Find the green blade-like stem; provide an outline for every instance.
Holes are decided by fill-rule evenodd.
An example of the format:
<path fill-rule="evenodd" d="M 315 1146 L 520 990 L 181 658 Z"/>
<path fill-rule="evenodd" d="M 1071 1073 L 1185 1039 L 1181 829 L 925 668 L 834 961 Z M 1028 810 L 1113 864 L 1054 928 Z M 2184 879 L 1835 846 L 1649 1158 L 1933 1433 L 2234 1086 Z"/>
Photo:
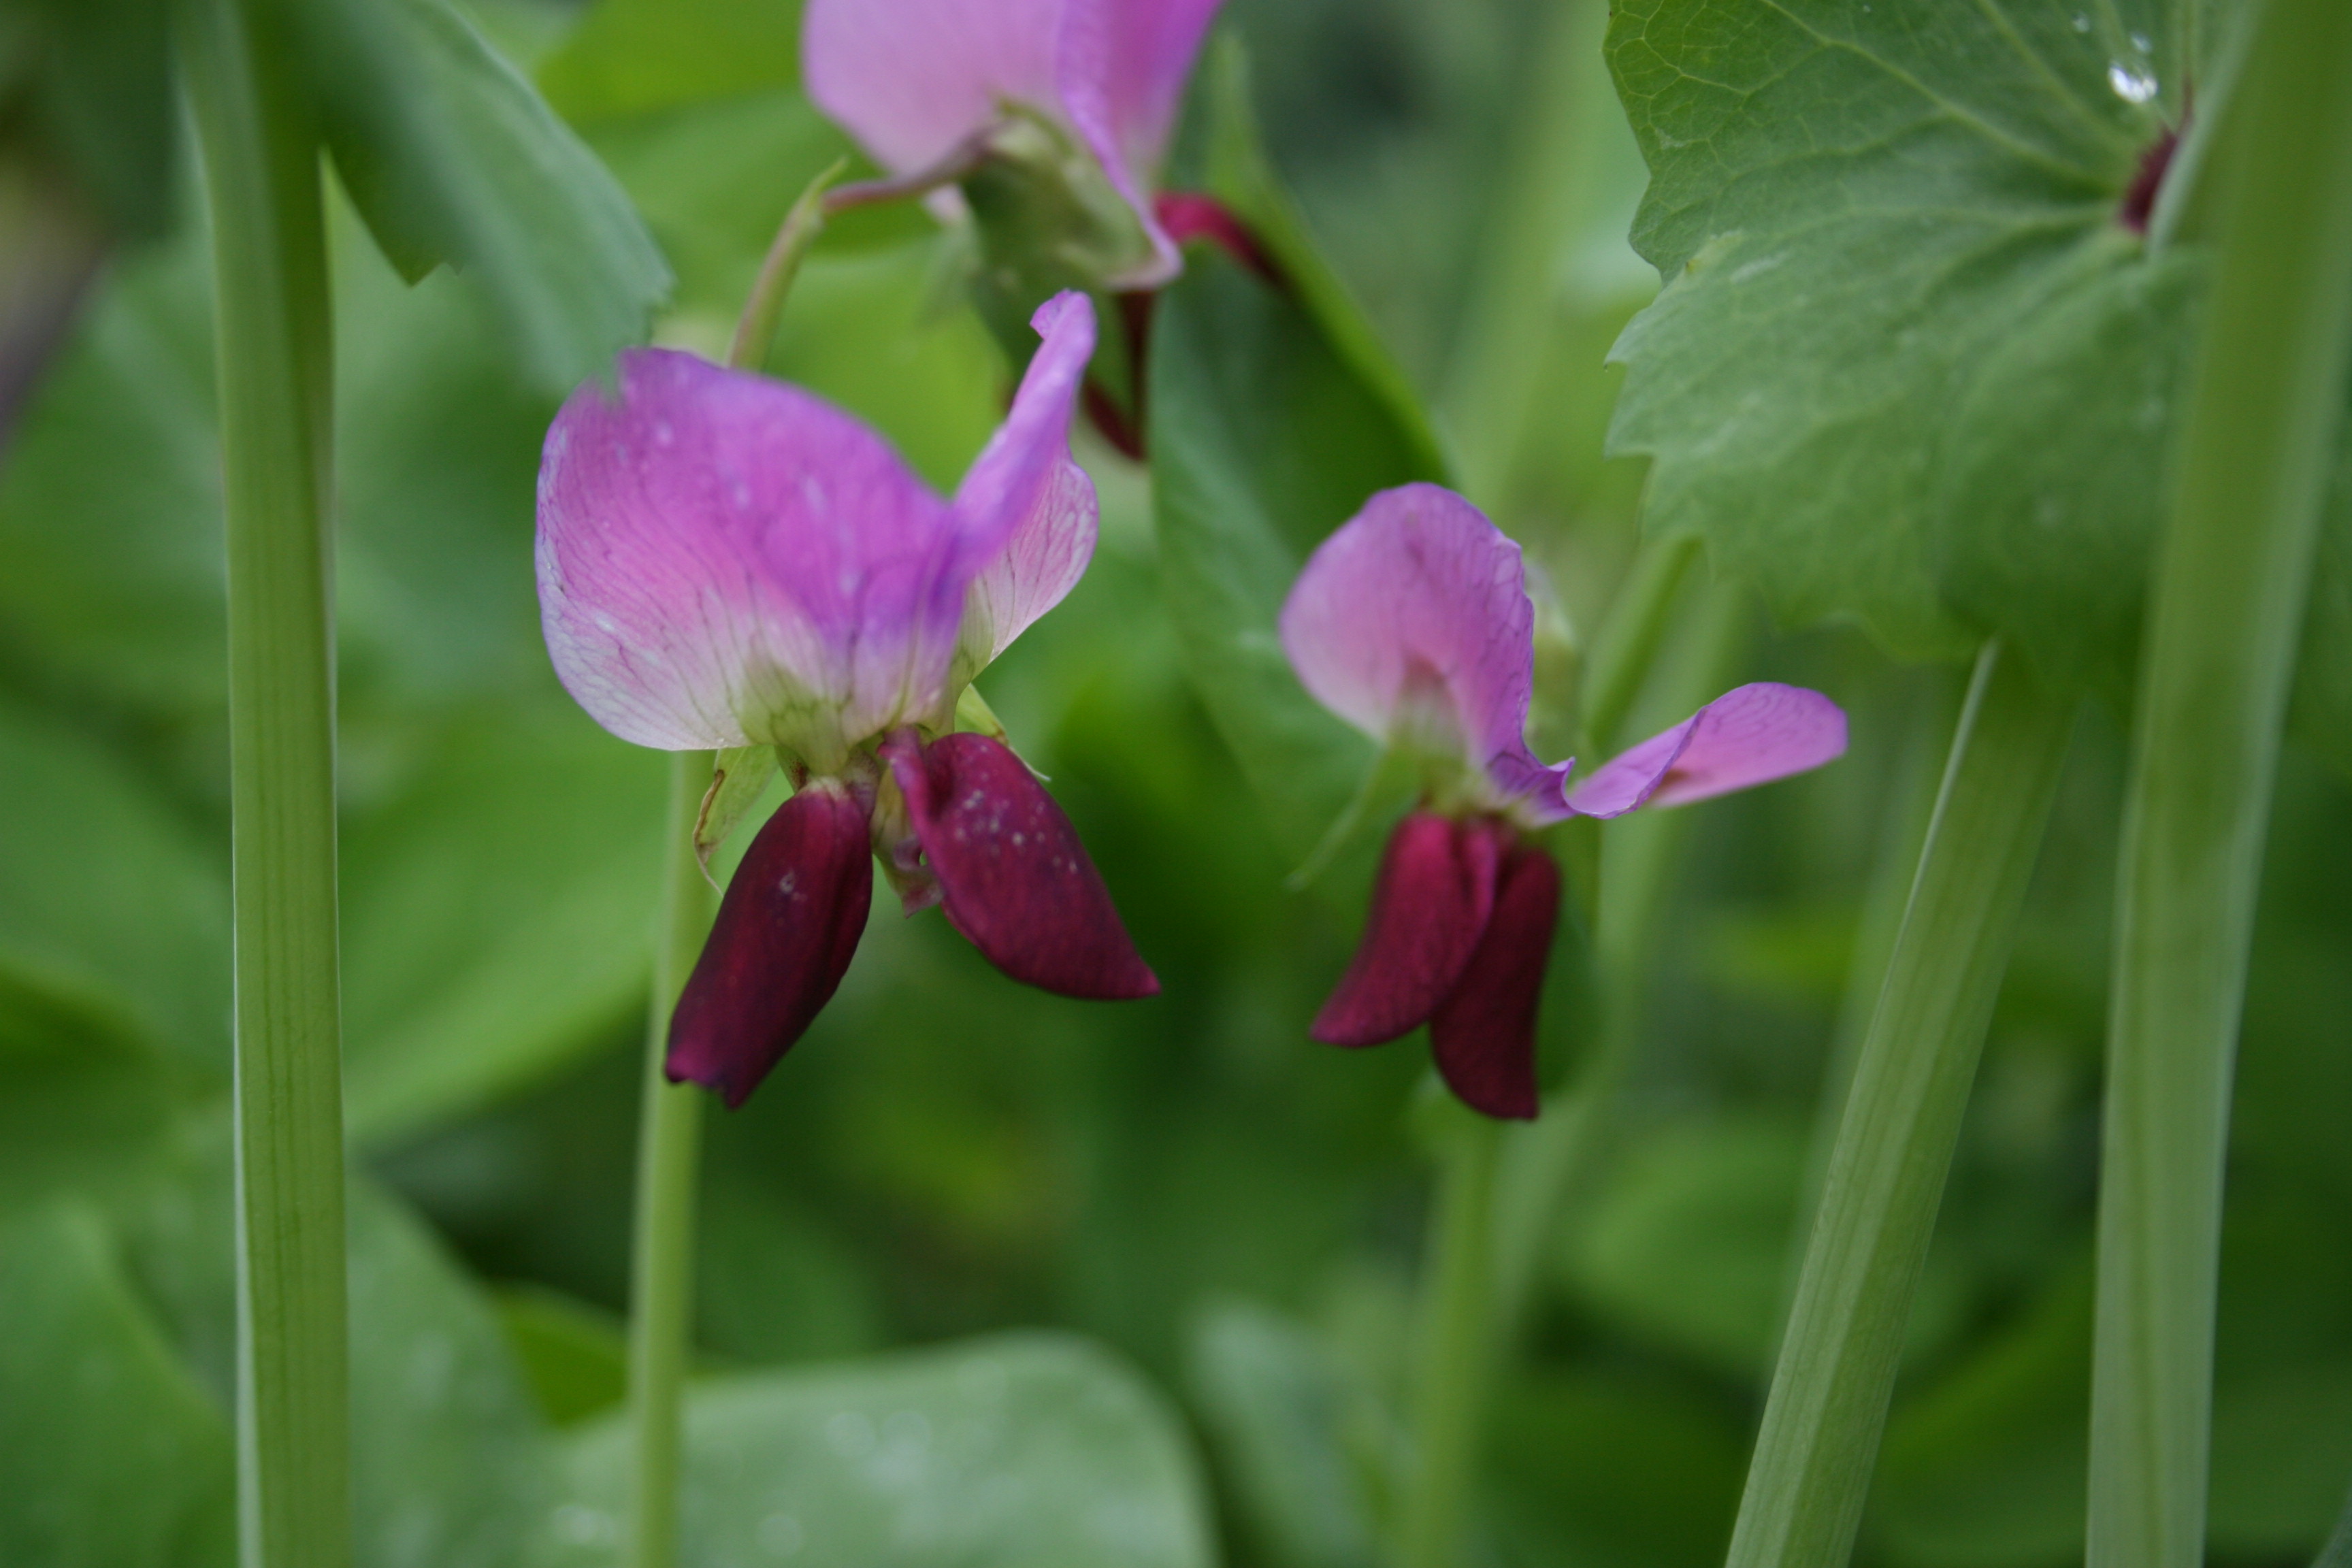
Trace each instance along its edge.
<path fill-rule="evenodd" d="M 703 1089 L 668 1081 L 664 1071 L 669 1017 L 708 933 L 713 908 L 712 892 L 692 847 L 694 827 L 714 764 L 711 752 L 673 753 L 665 832 L 664 889 L 656 942 L 642 1094 L 634 1223 L 629 1364 L 629 1394 L 633 1443 L 627 1563 L 633 1568 L 671 1568 L 678 1560 L 682 1387 L 691 1352 L 692 1289 Z"/>
<path fill-rule="evenodd" d="M 2326 468 L 2343 414 L 2352 282 L 2352 9 L 2338 0 L 2268 0 L 2215 146 L 2213 286 L 2176 458 L 2172 511 L 2157 557 L 2125 806 L 2104 1131 L 2090 1456 L 2088 1562 L 2092 1568 L 2193 1568 L 2203 1562 L 2214 1311 L 2231 1079 L 2279 738 L 2316 541 Z"/>
<path fill-rule="evenodd" d="M 352 1557 L 343 1151 L 340 1063 L 333 658 L 328 510 L 331 490 L 331 342 L 318 142 L 298 85 L 283 75 L 290 50 L 267 31 L 268 13 L 232 0 L 191 0 L 181 8 L 180 44 L 198 133 L 213 237 L 227 572 L 235 999 L 239 1492 L 241 1558 L 247 1568 L 338 1568 Z"/>
<path fill-rule="evenodd" d="M 1453 1568 L 1464 1559 L 1465 1517 L 1475 1475 L 1496 1346 L 1493 1309 L 1493 1199 L 1500 1126 L 1475 1113 L 1449 1104 L 1440 1108 L 1444 1126 L 1435 1211 L 1426 1245 L 1413 1393 L 1414 1463 L 1400 1510 L 1398 1559 L 1401 1568 Z"/>
<path fill-rule="evenodd" d="M 1997 643 L 1984 649 L 1959 721 L 1910 895 L 1870 1027 L 1859 1052 L 1728 1553 L 1732 1568 L 1839 1568 L 1849 1557 L 1885 1416 L 1916 1283 L 1927 1247 L 1973 1078 L 2071 734 L 2072 705 L 2046 695 Z"/>

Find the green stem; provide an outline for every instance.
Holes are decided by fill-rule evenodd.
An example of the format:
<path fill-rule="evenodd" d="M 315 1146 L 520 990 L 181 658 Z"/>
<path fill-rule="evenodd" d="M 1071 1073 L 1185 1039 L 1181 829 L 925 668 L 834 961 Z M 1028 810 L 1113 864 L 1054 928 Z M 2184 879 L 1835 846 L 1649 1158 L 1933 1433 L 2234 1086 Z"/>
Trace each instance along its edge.
<path fill-rule="evenodd" d="M 1731 1568 L 1837 1568 L 1848 1559 L 1876 1452 L 1916 1282 L 2068 743 L 2072 707 L 2040 691 L 2014 657 L 1990 643 L 1979 659 L 1875 1011 L 1859 1054 L 1756 1447 L 1727 1561 Z"/>
<path fill-rule="evenodd" d="M 235 999 L 240 1542 L 246 1568 L 335 1568 L 351 1561 L 347 1310 L 339 1024 L 333 669 L 328 500 L 331 491 L 331 334 L 317 139 L 297 87 L 282 74 L 290 50 L 239 0 L 190 0 L 182 12 L 182 54 L 199 135 L 213 236 L 227 570 Z"/>
<path fill-rule="evenodd" d="M 634 1444 L 628 1563 L 631 1568 L 669 1568 L 678 1561 L 682 1385 L 690 1354 L 693 1261 L 702 1093 L 695 1085 L 670 1083 L 664 1069 L 669 1016 L 709 931 L 711 892 L 692 848 L 693 828 L 714 762 L 709 752 L 674 753 L 666 822 L 664 888 L 645 1064 L 635 1211 L 629 1370 Z"/>
<path fill-rule="evenodd" d="M 1553 845 L 1565 859 L 1576 855 L 1575 839 L 1585 839 L 1599 870 L 1592 923 L 1600 1003 L 1594 1049 L 1578 1070 L 1572 1090 L 1549 1096 L 1538 1121 L 1509 1132 L 1503 1158 L 1496 1233 L 1497 1325 L 1507 1336 L 1525 1318 L 1544 1250 L 1601 1163 L 1608 1124 L 1638 1053 L 1645 999 L 1670 893 L 1693 819 L 1680 810 L 1642 812 L 1605 825 L 1580 817 L 1553 829 Z M 1588 668 L 1588 694 L 1608 681 L 1626 689 L 1602 706 L 1610 736 L 1620 727 L 1646 676 L 1656 689 L 1644 710 L 1667 721 L 1679 719 L 1719 693 L 1737 668 L 1750 628 L 1747 602 L 1725 584 L 1702 583 L 1682 600 L 1685 637 L 1662 668 L 1654 668 L 1675 586 L 1685 580 L 1691 556 L 1683 541 L 1650 551 L 1616 611 L 1600 657 Z M 1630 637 L 1616 630 L 1628 625 L 1647 628 Z M 1588 728 L 1596 702 L 1587 696 Z"/>
<path fill-rule="evenodd" d="M 2125 808 L 2103 1152 L 2090 1458 L 2090 1568 L 2191 1568 L 2203 1561 L 2213 1321 L 2231 1077 L 2282 721 L 2316 541 L 2326 464 L 2342 418 L 2352 284 L 2352 10 L 2337 0 L 2268 0 L 2219 136 L 2212 289 L 2177 457 L 2171 516 L 2157 556 Z"/>
<path fill-rule="evenodd" d="M 1685 535 L 1646 545 L 1638 554 L 1590 655 L 1580 716 L 1587 750 L 1594 753 L 1586 765 L 1596 766 L 1618 747 L 1620 730 L 1650 672 L 1680 588 L 1699 552 L 1696 537 Z M 1693 707 L 1717 694 L 1711 690 L 1693 700 Z"/>
<path fill-rule="evenodd" d="M 837 208 L 826 193 L 848 165 L 846 158 L 837 160 L 812 181 L 788 211 L 770 246 L 731 340 L 727 363 L 730 368 L 757 371 L 765 363 L 786 296 L 806 256 L 824 230 L 828 213 Z"/>
<path fill-rule="evenodd" d="M 1413 1466 L 1400 1510 L 1399 1560 L 1403 1568 L 1452 1568 L 1464 1555 L 1465 1516 L 1476 1465 L 1495 1341 L 1492 1295 L 1495 1174 L 1501 1129 L 1487 1119 L 1446 1104 L 1444 1142 L 1421 1311 L 1415 1390 Z"/>

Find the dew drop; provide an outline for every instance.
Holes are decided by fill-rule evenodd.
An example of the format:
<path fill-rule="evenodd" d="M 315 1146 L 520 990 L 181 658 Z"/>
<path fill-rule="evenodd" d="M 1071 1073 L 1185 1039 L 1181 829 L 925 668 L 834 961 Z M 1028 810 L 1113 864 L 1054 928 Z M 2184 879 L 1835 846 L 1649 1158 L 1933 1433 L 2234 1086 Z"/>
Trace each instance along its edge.
<path fill-rule="evenodd" d="M 2077 34 L 2087 34 L 2091 29 L 2091 21 L 2086 14 L 2077 13 L 2072 16 L 2072 26 Z"/>
<path fill-rule="evenodd" d="M 2148 56 L 2152 49 L 2152 43 L 2147 35 L 2137 32 L 2129 34 L 2129 41 L 2134 50 L 2143 57 Z"/>
<path fill-rule="evenodd" d="M 2133 104 L 2143 104 L 2152 100 L 2158 89 L 2158 84 L 2154 76 L 2117 61 L 2110 63 L 2107 75 L 2109 84 L 2117 96 Z"/>

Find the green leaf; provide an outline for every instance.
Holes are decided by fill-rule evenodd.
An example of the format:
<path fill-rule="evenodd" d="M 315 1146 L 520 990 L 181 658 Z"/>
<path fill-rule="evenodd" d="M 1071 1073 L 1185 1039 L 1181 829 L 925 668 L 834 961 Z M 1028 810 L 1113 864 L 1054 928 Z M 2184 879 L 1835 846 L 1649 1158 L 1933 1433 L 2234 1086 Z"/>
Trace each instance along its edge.
<path fill-rule="evenodd" d="M 658 834 L 666 781 L 661 755 L 619 743 L 566 708 L 525 720 L 508 715 L 454 727 L 406 791 L 347 830 L 343 860 L 347 1124 L 356 1142 L 381 1144 L 468 1110 L 570 1064 L 604 1042 L 642 1005 L 660 858 Z"/>
<path fill-rule="evenodd" d="M 524 1562 L 554 1502 L 558 1457 L 491 1304 L 413 1214 L 376 1185 L 360 1178 L 350 1188 L 351 1373 L 356 1568 L 507 1568 Z M 130 1269 L 181 1356 L 222 1410 L 229 1407 L 236 1382 L 232 1184 L 225 1125 L 198 1118 L 184 1131 L 179 1168 L 137 1204 L 122 1205 L 120 1228 Z M 200 1560 L 205 1568 L 230 1562 L 225 1552 Z M 230 1506 L 228 1477 L 223 1474 L 221 1507 Z"/>
<path fill-rule="evenodd" d="M 12 826 L 0 838 L 0 971 L 16 975 L 16 991 L 89 998 L 144 1040 L 168 1046 L 184 1063 L 226 1072 L 229 1004 L 227 893 L 225 858 L 212 848 L 122 760 L 57 723 L 0 700 L 0 818 Z"/>
<path fill-rule="evenodd" d="M 2188 260 L 2153 259 L 2115 217 L 2141 152 L 2158 138 L 2189 71 L 2155 0 L 2083 7 L 1884 0 L 1874 5 L 1636 0 L 1617 9 L 1609 37 L 1611 65 L 1653 175 L 1633 237 L 1667 284 L 1614 351 L 1629 370 L 1612 442 L 1654 458 L 1646 516 L 1653 531 L 1703 533 L 1720 563 L 1758 583 L 1784 618 L 1856 616 L 1899 654 L 1954 656 L 1999 630 L 2039 665 L 2076 678 L 2121 677 L 2135 626 L 2190 293 Z M 2137 102 L 2150 79 L 2165 95 Z"/>
<path fill-rule="evenodd" d="M 1174 1415 L 1131 1371 L 1084 1340 L 1027 1332 L 808 1370 L 708 1379 L 690 1389 L 686 1415 L 684 1562 L 785 1561 L 824 1568 L 1207 1568 L 1215 1557 L 1194 1463 Z M 552 1516 L 560 1563 L 614 1562 L 626 1432 L 618 1419 L 591 1429 L 575 1444 L 570 1497 Z"/>
<path fill-rule="evenodd" d="M 572 34 L 539 68 L 539 84 L 555 108 L 574 122 L 626 116 L 797 84 L 801 0 L 600 0 Z"/>
<path fill-rule="evenodd" d="M 53 990 L 0 960 L 0 1215 L 63 1191 L 106 1194 L 152 1179 L 159 1142 L 179 1106 L 179 1079 L 150 1047 L 141 1030 L 107 999 Z"/>
<path fill-rule="evenodd" d="M 1189 1348 L 1189 1380 L 1226 1486 L 1239 1505 L 1239 1523 L 1267 1562 L 1280 1568 L 1358 1568 L 1381 1562 L 1369 1459 L 1393 1436 L 1325 1347 L 1291 1321 L 1255 1304 L 1227 1300 L 1204 1310 L 1193 1323 Z"/>
<path fill-rule="evenodd" d="M 650 310 L 668 290 L 668 271 L 618 185 L 527 82 L 445 0 L 319 0 L 283 10 L 288 30 L 320 94 L 320 110 L 337 170 L 385 254 L 413 281 L 443 263 L 471 272 L 494 303 L 516 354 L 537 384 L 558 393 L 603 370 L 614 350 L 643 338 Z"/>
<path fill-rule="evenodd" d="M 619 1406 L 627 1395 L 625 1322 L 613 1314 L 543 1288 L 518 1285 L 499 1291 L 496 1300 L 499 1319 L 539 1408 L 551 1423 L 567 1426 Z"/>
<path fill-rule="evenodd" d="M 226 1564 L 233 1555 L 234 1443 L 224 1412 L 193 1379 L 131 1287 L 101 1218 L 87 1207 L 62 1205 L 37 1210 L 0 1231 L 0 1561 L 45 1568 L 177 1568 L 195 1563 Z"/>

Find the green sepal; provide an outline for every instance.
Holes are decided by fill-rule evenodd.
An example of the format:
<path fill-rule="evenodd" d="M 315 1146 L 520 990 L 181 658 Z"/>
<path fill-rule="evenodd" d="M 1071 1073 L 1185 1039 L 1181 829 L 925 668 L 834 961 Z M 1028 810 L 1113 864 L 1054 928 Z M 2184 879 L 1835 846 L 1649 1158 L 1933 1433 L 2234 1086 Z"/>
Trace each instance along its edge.
<path fill-rule="evenodd" d="M 693 827 L 693 843 L 697 858 L 708 877 L 710 858 L 757 800 L 780 765 L 782 757 L 776 747 L 753 745 L 717 751 L 711 781 L 704 795 Z"/>

